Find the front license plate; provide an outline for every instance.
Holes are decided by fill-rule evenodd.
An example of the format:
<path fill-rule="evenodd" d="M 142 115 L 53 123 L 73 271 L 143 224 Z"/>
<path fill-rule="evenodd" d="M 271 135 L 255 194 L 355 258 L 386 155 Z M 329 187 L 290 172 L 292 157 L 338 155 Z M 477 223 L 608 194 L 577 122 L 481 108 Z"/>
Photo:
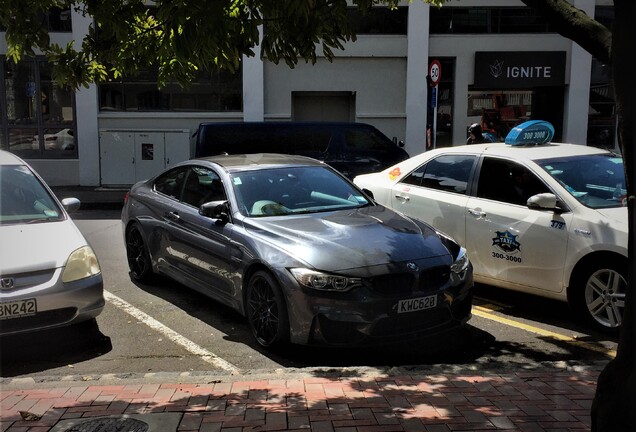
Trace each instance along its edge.
<path fill-rule="evenodd" d="M 0 303 L 0 320 L 25 316 L 34 315 L 37 313 L 37 303 L 36 299 L 25 299 L 27 300 L 16 301 L 14 302 Z"/>
<path fill-rule="evenodd" d="M 404 313 L 413 312 L 436 307 L 437 305 L 437 295 L 432 295 L 430 296 L 400 300 L 397 306 L 397 313 Z"/>

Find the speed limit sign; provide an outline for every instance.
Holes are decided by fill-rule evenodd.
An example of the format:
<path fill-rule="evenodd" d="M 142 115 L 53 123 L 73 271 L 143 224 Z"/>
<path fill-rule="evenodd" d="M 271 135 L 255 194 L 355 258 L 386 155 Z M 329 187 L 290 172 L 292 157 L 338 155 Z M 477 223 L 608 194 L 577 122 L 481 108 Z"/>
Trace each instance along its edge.
<path fill-rule="evenodd" d="M 441 65 L 439 61 L 437 60 L 433 60 L 430 65 L 429 70 L 429 74 L 431 81 L 432 86 L 436 86 L 439 82 L 441 78 Z"/>

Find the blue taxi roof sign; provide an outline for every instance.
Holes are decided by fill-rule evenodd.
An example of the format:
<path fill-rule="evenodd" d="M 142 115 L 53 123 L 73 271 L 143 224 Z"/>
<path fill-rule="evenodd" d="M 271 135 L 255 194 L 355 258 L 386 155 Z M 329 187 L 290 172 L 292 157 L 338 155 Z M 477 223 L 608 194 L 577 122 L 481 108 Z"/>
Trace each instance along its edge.
<path fill-rule="evenodd" d="M 552 124 L 546 121 L 540 120 L 530 120 L 513 127 L 506 137 L 505 139 L 505 143 L 513 146 L 535 144 L 543 144 L 551 141 L 554 136 L 554 128 Z"/>

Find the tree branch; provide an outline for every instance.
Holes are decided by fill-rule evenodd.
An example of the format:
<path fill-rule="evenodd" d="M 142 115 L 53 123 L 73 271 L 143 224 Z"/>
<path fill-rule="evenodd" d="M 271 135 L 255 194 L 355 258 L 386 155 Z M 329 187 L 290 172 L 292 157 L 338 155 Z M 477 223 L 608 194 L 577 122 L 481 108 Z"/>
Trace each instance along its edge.
<path fill-rule="evenodd" d="M 612 47 L 612 35 L 611 31 L 588 15 L 565 0 L 520 0 L 525 4 L 538 12 L 555 28 L 558 33 L 565 37 L 575 41 L 584 49 L 605 64 L 611 64 Z"/>

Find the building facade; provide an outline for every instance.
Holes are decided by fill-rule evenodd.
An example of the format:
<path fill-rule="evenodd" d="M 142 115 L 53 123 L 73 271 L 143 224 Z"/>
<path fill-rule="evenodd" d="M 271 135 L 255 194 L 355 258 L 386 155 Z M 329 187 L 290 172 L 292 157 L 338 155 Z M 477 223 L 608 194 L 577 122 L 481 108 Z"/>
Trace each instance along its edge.
<path fill-rule="evenodd" d="M 610 71 L 577 45 L 555 33 L 540 17 L 518 0 L 463 0 L 450 3 L 439 9 L 420 2 L 405 3 L 395 11 L 377 7 L 369 16 L 360 16 L 352 8 L 350 18 L 358 33 L 357 42 L 347 44 L 331 63 L 321 57 L 315 65 L 300 63 L 294 69 L 260 60 L 259 55 L 243 58 L 240 72 L 233 74 L 221 71 L 204 73 L 187 89 L 175 85 L 159 90 L 152 72 L 114 82 L 83 88 L 74 93 L 56 87 L 45 59 L 28 59 L 17 65 L 2 61 L 0 146 L 27 159 L 51 185 L 127 186 L 193 155 L 193 134 L 202 121 L 265 121 L 324 120 L 370 122 L 396 142 L 403 141 L 411 156 L 433 147 L 464 144 L 468 126 L 477 121 L 501 138 L 514 125 L 526 119 L 545 119 L 556 125 L 556 140 L 608 147 L 615 147 L 615 120 Z M 91 23 L 90 18 L 70 10 L 48 14 L 52 40 L 62 45 L 82 39 Z M 612 21 L 611 0 L 572 0 L 575 6 L 600 19 Z M 429 70 L 434 62 L 440 74 L 432 79 Z M 4 38 L 0 38 L 0 54 L 7 53 Z"/>

